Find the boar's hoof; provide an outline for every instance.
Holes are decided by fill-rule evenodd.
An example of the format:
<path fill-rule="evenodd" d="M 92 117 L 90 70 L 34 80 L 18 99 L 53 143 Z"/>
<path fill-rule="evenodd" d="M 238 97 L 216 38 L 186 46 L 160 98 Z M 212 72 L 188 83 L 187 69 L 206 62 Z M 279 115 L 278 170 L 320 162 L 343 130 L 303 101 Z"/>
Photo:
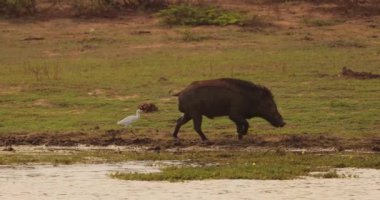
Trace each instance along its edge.
<path fill-rule="evenodd" d="M 173 144 L 175 145 L 173 146 L 180 146 L 181 144 L 180 140 L 178 139 L 179 138 L 175 139 Z"/>
<path fill-rule="evenodd" d="M 206 140 L 202 140 L 202 145 L 207 145 L 205 146 L 210 145 L 212 145 L 215 144 L 207 139 Z"/>
<path fill-rule="evenodd" d="M 245 134 L 238 134 L 238 140 L 242 140 L 243 139 L 243 135 L 247 135 Z"/>

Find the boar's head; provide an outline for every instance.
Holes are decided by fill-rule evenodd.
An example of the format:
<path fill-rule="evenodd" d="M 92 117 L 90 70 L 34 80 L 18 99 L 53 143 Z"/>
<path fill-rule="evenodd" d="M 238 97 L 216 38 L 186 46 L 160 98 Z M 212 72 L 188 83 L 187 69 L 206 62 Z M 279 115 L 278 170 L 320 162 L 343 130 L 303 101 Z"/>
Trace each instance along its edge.
<path fill-rule="evenodd" d="M 283 119 L 281 115 L 278 111 L 277 107 L 272 94 L 267 88 L 263 88 L 262 94 L 259 103 L 258 111 L 259 111 L 258 115 L 266 120 L 276 127 L 282 127 L 286 124 Z"/>

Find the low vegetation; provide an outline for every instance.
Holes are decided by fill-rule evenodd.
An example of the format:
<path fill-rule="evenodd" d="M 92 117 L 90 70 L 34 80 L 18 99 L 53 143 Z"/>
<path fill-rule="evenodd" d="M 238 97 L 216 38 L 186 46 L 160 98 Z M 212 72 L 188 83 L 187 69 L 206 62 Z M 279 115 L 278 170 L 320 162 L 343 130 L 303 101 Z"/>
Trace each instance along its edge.
<path fill-rule="evenodd" d="M 111 17 L 117 13 L 118 11 L 118 6 L 115 5 L 112 1 L 100 0 L 78 0 L 73 2 L 72 6 L 76 16 L 88 16 L 86 17 L 93 16 L 98 16 Z"/>
<path fill-rule="evenodd" d="M 306 176 L 311 172 L 320 171 L 324 171 L 322 178 L 335 178 L 344 177 L 339 175 L 331 168 L 342 167 L 361 167 L 380 168 L 380 161 L 378 156 L 374 155 L 362 155 L 358 154 L 354 155 L 347 154 L 327 155 L 304 154 L 302 155 L 291 153 L 280 154 L 271 152 L 267 153 L 248 153 L 234 152 L 232 153 L 218 153 L 209 155 L 209 162 L 203 163 L 203 166 L 191 167 L 188 166 L 163 168 L 161 173 L 142 174 L 136 173 L 126 173 L 118 172 L 111 174 L 112 177 L 126 180 L 173 181 L 193 180 L 216 179 L 263 179 L 261 180 L 274 179 L 278 180 L 293 179 L 302 176 Z"/>
<path fill-rule="evenodd" d="M 213 3 L 213 1 L 203 0 L 199 0 L 195 1 L 191 0 L 187 0 L 183 1 L 179 0 L 69 0 L 65 1 L 55 0 L 2 0 L 0 3 L 0 15 L 6 15 L 10 17 L 22 17 L 39 15 L 61 17 L 68 17 L 67 12 L 72 17 L 115 17 L 126 12 L 147 12 L 158 11 L 172 5 L 208 5 Z M 322 11 L 337 13 L 347 16 L 366 16 L 379 15 L 378 11 L 380 8 L 377 0 L 346 0 L 321 1 L 301 0 L 262 0 L 258 1 L 246 1 L 247 4 L 289 4 L 287 3 L 301 4 L 308 2 L 316 4 L 324 4 L 328 3 L 335 6 L 326 7 L 322 7 Z M 219 22 L 225 23 L 234 19 L 234 16 L 229 15 L 222 18 L 225 18 Z M 63 8 L 65 10 L 65 14 L 61 13 Z M 54 15 L 55 11 L 58 15 Z"/>
<path fill-rule="evenodd" d="M 310 175 L 313 177 L 320 178 L 328 178 L 326 179 L 333 178 L 344 178 L 347 176 L 345 175 L 341 175 L 337 173 L 336 169 L 331 169 L 333 170 L 330 170 L 326 172 L 316 172 Z"/>
<path fill-rule="evenodd" d="M 167 7 L 171 3 L 167 0 L 98 0 L 70 0 L 66 1 L 52 0 L 43 1 L 39 0 L 2 0 L 0 3 L 0 14 L 4 14 L 8 16 L 15 17 L 30 16 L 38 14 L 45 14 L 50 11 L 54 12 L 54 10 L 67 9 L 67 12 L 72 12 L 76 17 L 80 16 L 93 17 L 114 17 L 123 12 L 128 11 L 144 11 L 142 12 L 156 11 Z"/>
<path fill-rule="evenodd" d="M 31 15 L 36 13 L 37 12 L 36 5 L 36 1 L 34 0 L 3 0 L 1 1 L 0 2 L 0 14 L 4 14 L 17 17 L 20 16 L 27 15 Z"/>

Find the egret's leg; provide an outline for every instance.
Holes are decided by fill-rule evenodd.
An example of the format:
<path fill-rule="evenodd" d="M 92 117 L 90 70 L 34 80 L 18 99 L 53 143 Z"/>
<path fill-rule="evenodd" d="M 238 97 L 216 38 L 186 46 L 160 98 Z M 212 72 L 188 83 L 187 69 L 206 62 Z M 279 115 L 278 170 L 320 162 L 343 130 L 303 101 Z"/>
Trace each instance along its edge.
<path fill-rule="evenodd" d="M 133 135 L 137 137 L 137 136 L 134 132 L 132 127 L 130 130 L 130 131 Z"/>
<path fill-rule="evenodd" d="M 178 133 L 182 125 L 184 125 L 186 123 L 190 120 L 191 120 L 191 119 L 190 115 L 189 115 L 185 113 L 184 115 L 177 120 L 175 129 L 173 133 L 173 137 L 176 138 L 178 138 Z"/>

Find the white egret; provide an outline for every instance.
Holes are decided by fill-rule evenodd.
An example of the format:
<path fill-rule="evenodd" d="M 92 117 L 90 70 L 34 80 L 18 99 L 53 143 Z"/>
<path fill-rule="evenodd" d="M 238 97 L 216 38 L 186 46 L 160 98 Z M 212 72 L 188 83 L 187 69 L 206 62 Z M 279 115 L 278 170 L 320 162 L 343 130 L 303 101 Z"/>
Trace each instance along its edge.
<path fill-rule="evenodd" d="M 117 122 L 118 125 L 122 125 L 126 127 L 127 127 L 133 123 L 133 122 L 137 121 L 140 117 L 140 113 L 144 111 L 140 109 L 139 108 L 136 112 L 136 115 L 127 116 L 127 117 Z"/>

